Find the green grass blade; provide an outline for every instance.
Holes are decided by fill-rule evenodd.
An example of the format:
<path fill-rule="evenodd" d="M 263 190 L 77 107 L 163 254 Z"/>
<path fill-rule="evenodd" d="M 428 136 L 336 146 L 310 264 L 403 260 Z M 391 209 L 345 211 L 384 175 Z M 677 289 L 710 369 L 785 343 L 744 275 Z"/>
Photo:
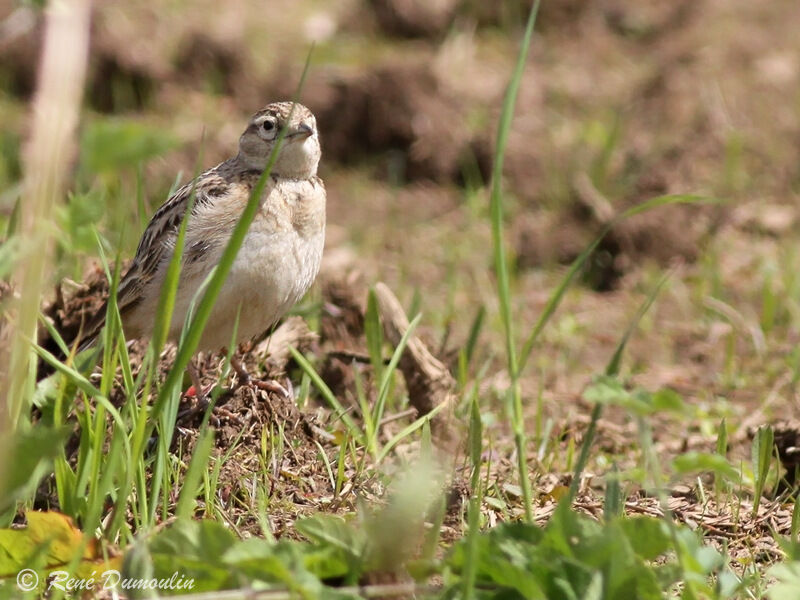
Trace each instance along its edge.
<path fill-rule="evenodd" d="M 389 440 L 385 446 L 381 450 L 376 461 L 378 464 L 382 462 L 393 448 L 401 441 L 415 431 L 420 428 L 426 423 L 430 422 L 436 415 L 447 406 L 446 402 L 438 405 L 428 413 L 419 418 L 404 428 Z"/>
<path fill-rule="evenodd" d="M 159 354 L 167 340 L 176 301 L 182 263 L 186 232 L 196 198 L 196 177 L 193 182 L 188 202 L 181 222 L 173 251 L 160 292 L 158 311 L 156 315 L 151 342 L 155 355 Z"/>
<path fill-rule="evenodd" d="M 397 346 L 392 356 L 388 365 L 383 373 L 379 389 L 379 393 L 373 413 L 373 422 L 377 428 L 380 426 L 394 373 L 410 338 L 421 319 L 422 314 L 417 314 L 417 316 L 412 320 Z"/>
<path fill-rule="evenodd" d="M 183 485 L 175 512 L 176 517 L 181 518 L 186 518 L 191 517 L 194 503 L 201 477 L 208 467 L 209 458 L 214 439 L 214 430 L 207 428 L 201 432 L 198 440 L 188 469 L 186 473 Z"/>
<path fill-rule="evenodd" d="M 377 300 L 375 294 L 374 289 L 370 289 L 368 294 L 367 307 L 364 322 L 365 337 L 366 339 L 368 352 L 374 373 L 376 382 L 381 380 L 384 365 L 382 353 L 383 349 L 383 332 L 378 313 Z"/>
<path fill-rule="evenodd" d="M 504 327 L 506 354 L 508 371 L 512 378 L 509 416 L 514 433 L 518 462 L 519 478 L 526 518 L 529 522 L 533 521 L 531 488 L 527 470 L 527 458 L 524 420 L 522 407 L 521 390 L 518 379 L 519 372 L 514 327 L 511 309 L 511 291 L 504 236 L 504 216 L 502 182 L 504 157 L 518 92 L 529 50 L 540 2 L 536 0 L 531 9 L 513 73 L 506 92 L 498 126 L 497 142 L 493 164 L 490 203 L 490 212 L 494 263 L 497 280 L 497 289 L 501 318 Z"/>
<path fill-rule="evenodd" d="M 480 510 L 483 495 L 480 474 L 483 437 L 483 430 L 477 394 L 473 394 L 470 405 L 470 419 L 468 447 L 472 469 L 470 486 L 471 490 L 467 514 L 468 528 L 466 535 L 466 555 L 464 560 L 462 580 L 462 596 L 468 598 L 474 595 L 475 581 L 478 568 L 477 546 L 479 532 Z"/>
<path fill-rule="evenodd" d="M 719 202 L 719 200 L 702 196 L 682 194 L 684 195 L 669 195 L 652 198 L 626 210 L 604 227 L 599 234 L 581 253 L 573 262 L 559 285 L 552 293 L 545 307 L 524 344 L 519 357 L 518 369 L 520 373 L 523 371 L 539 336 L 547 323 L 559 305 L 568 289 L 594 251 L 607 234 L 619 223 L 628 218 L 664 206 L 678 204 L 690 204 L 713 203 Z"/>
<path fill-rule="evenodd" d="M 505 95 L 498 127 L 497 140 L 492 172 L 492 183 L 490 201 L 490 208 L 493 250 L 501 317 L 505 332 L 507 358 L 512 375 L 517 372 L 511 304 L 510 284 L 503 231 L 504 221 L 504 214 L 502 185 L 504 157 L 519 88 L 530 45 L 540 0 L 536 0 L 531 10 L 513 73 Z"/>
<path fill-rule="evenodd" d="M 618 374 L 624 350 L 630 337 L 642 318 L 652 305 L 672 273 L 668 271 L 659 281 L 639 308 L 620 340 L 605 370 L 606 376 L 614 376 Z M 588 461 L 590 449 L 593 443 L 597 425 L 602 413 L 602 405 L 598 402 L 593 408 L 589 424 L 583 440 L 566 501 L 570 503 L 575 499 L 580 483 L 580 478 Z"/>
<path fill-rule="evenodd" d="M 471 363 L 477 343 L 485 321 L 486 311 L 485 306 L 482 305 L 479 309 L 472 323 L 464 350 L 467 366 Z"/>
<path fill-rule="evenodd" d="M 768 475 L 774 447 L 774 433 L 772 427 L 768 425 L 764 425 L 759 427 L 754 437 L 751 449 L 752 464 L 755 487 L 752 514 L 752 518 L 756 517 Z"/>
<path fill-rule="evenodd" d="M 336 413 L 337 417 L 342 419 L 350 433 L 361 443 L 366 443 L 365 435 L 358 426 L 352 419 L 333 393 L 308 360 L 297 350 L 293 347 L 289 348 L 293 358 L 304 372 L 309 376 L 313 385 L 315 385 L 324 398 Z"/>
<path fill-rule="evenodd" d="M 91 384 L 82 374 L 72 367 L 65 364 L 58 360 L 52 353 L 32 342 L 31 342 L 36 353 L 48 364 L 60 372 L 67 376 L 69 380 L 90 397 L 104 397 L 98 388 Z"/>

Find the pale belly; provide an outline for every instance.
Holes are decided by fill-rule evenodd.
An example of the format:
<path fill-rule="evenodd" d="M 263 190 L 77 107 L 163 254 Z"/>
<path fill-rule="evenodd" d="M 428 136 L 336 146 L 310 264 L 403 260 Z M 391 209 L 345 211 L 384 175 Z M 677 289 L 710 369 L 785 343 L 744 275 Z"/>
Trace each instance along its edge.
<path fill-rule="evenodd" d="M 304 239 L 294 231 L 265 234 L 250 231 L 245 240 L 217 299 L 205 329 L 198 349 L 211 351 L 230 346 L 232 338 L 236 344 L 262 333 L 272 326 L 302 298 L 311 286 L 319 270 L 324 242 L 324 232 L 309 239 Z M 178 339 L 189 305 L 187 301 L 184 306 L 176 307 L 170 334 L 173 339 Z M 238 315 L 238 324 L 235 338 L 233 337 Z"/>
<path fill-rule="evenodd" d="M 324 243 L 324 230 L 308 238 L 301 237 L 295 230 L 267 233 L 250 230 L 223 285 L 202 335 L 198 350 L 215 351 L 230 345 L 231 341 L 239 343 L 264 332 L 271 327 L 302 298 L 311 286 L 319 270 Z M 183 270 L 170 326 L 169 339 L 178 341 L 193 299 L 208 272 Z M 150 335 L 158 308 L 158 294 L 148 294 L 150 301 L 135 307 L 130 324 L 140 327 L 126 327 L 126 333 L 131 337 Z M 219 248 L 213 260 L 209 260 L 206 264 L 215 265 L 223 248 Z M 238 317 L 238 325 L 235 338 L 233 336 Z"/>

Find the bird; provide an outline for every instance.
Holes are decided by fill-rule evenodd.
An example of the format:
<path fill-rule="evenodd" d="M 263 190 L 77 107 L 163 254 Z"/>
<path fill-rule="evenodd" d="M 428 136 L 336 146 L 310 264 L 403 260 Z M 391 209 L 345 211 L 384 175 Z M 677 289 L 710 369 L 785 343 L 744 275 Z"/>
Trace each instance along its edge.
<path fill-rule="evenodd" d="M 273 327 L 309 290 L 319 271 L 324 247 L 326 219 L 326 189 L 317 172 L 322 152 L 316 120 L 310 109 L 298 103 L 284 101 L 272 103 L 253 114 L 239 139 L 237 155 L 203 172 L 175 192 L 156 210 L 140 239 L 134 259 L 118 285 L 117 302 L 126 339 L 141 339 L 152 335 L 162 287 L 189 201 L 194 198 L 188 218 L 174 309 L 167 338 L 177 341 L 193 298 L 204 280 L 218 263 L 234 229 L 280 137 L 281 129 L 286 131 L 259 200 L 259 206 L 215 303 L 197 350 L 222 351 L 230 344 L 238 317 L 236 345 Z M 81 337 L 81 349 L 94 344 L 105 322 L 107 302 L 88 323 Z M 231 348 L 231 364 L 243 382 L 251 379 Z M 198 374 L 190 363 L 189 373 L 199 397 L 201 391 Z M 265 388 L 286 391 L 266 382 Z"/>

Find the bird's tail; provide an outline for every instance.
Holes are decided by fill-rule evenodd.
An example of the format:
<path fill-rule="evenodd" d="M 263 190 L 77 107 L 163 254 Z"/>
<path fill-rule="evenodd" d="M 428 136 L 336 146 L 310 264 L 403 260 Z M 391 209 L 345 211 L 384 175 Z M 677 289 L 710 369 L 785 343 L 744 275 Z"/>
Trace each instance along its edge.
<path fill-rule="evenodd" d="M 67 354 L 53 336 L 48 335 L 39 341 L 40 347 L 61 362 L 67 360 L 68 355 L 76 356 L 95 345 L 98 341 L 106 319 L 107 307 L 105 303 L 85 326 L 80 327 L 76 332 L 69 337 L 62 339 L 64 345 L 68 350 Z M 53 373 L 56 369 L 46 360 L 40 358 L 37 367 L 37 381 L 40 381 Z M 59 332 L 63 337 L 66 332 Z"/>

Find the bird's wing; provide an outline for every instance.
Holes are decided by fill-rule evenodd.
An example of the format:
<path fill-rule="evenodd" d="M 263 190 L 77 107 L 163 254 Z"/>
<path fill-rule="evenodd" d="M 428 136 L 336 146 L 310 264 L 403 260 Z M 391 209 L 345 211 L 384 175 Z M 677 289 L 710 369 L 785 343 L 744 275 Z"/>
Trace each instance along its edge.
<path fill-rule="evenodd" d="M 163 261 L 169 257 L 173 248 L 190 199 L 194 193 L 193 215 L 205 206 L 228 194 L 233 180 L 218 166 L 199 175 L 196 179 L 180 188 L 155 212 L 141 238 L 134 259 L 120 282 L 117 294 L 117 301 L 120 313 L 124 321 L 125 314 L 142 301 L 144 291 L 153 279 Z M 81 350 L 93 344 L 104 323 L 108 305 L 107 300 L 87 325 L 81 337 Z"/>

